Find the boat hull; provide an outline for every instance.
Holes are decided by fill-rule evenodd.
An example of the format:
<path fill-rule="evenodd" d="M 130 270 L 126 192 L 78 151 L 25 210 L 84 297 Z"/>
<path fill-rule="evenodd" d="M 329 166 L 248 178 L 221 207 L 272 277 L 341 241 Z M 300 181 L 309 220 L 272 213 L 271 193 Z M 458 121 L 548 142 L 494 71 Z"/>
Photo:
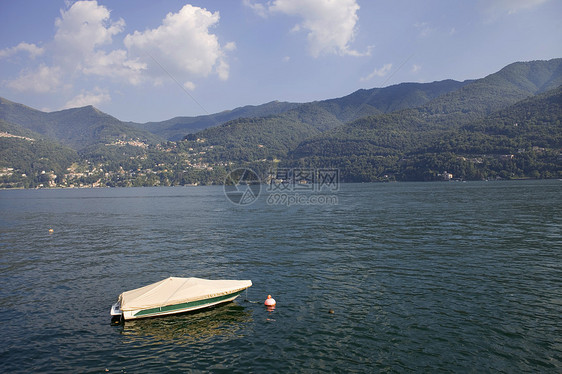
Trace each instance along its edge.
<path fill-rule="evenodd" d="M 162 316 L 183 313 L 197 310 L 214 306 L 220 304 L 230 302 L 237 298 L 244 290 L 240 290 L 229 294 L 211 298 L 187 302 L 171 305 L 169 305 L 146 309 L 126 310 L 121 310 L 121 315 L 124 320 L 129 320 Z"/>

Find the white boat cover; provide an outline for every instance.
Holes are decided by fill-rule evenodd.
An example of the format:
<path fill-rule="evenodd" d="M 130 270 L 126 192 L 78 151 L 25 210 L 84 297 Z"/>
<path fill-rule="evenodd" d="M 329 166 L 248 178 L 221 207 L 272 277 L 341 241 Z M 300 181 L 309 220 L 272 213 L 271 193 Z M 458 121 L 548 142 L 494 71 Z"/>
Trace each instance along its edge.
<path fill-rule="evenodd" d="M 221 296 L 246 289 L 252 285 L 251 280 L 210 280 L 198 278 L 190 278 L 170 277 L 158 282 L 139 288 L 124 292 L 119 297 L 121 310 L 126 311 L 159 307 L 200 300 Z"/>

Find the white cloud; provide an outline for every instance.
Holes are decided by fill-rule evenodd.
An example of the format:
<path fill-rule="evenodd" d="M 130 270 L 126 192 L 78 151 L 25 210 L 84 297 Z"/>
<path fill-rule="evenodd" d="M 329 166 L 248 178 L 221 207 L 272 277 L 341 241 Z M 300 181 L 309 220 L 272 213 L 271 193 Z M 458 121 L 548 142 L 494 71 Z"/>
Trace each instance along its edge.
<path fill-rule="evenodd" d="M 17 46 L 4 49 L 0 51 L 0 59 L 3 58 L 9 57 L 16 54 L 20 52 L 27 52 L 32 59 L 36 58 L 36 57 L 41 55 L 45 52 L 44 48 L 36 46 L 35 44 L 25 43 L 27 42 L 20 42 Z"/>
<path fill-rule="evenodd" d="M 371 73 L 364 77 L 360 78 L 360 81 L 366 81 L 370 80 L 376 76 L 379 77 L 383 77 L 387 75 L 391 70 L 392 69 L 392 65 L 393 64 L 389 63 L 384 65 L 380 68 L 375 68 Z"/>
<path fill-rule="evenodd" d="M 274 0 L 267 3 L 267 14 L 281 13 L 301 18 L 303 22 L 297 23 L 290 32 L 306 31 L 310 55 L 314 57 L 330 54 L 361 56 L 370 54 L 370 48 L 365 52 L 360 52 L 352 49 L 349 44 L 353 42 L 357 30 L 357 26 L 359 6 L 355 0 Z M 246 0 L 245 4 L 253 9 L 260 15 L 265 15 L 266 6 Z"/>
<path fill-rule="evenodd" d="M 79 107 L 90 105 L 96 106 L 103 103 L 108 102 L 112 99 L 111 98 L 108 92 L 97 87 L 96 87 L 93 92 L 83 92 L 76 96 L 65 104 L 63 108 L 64 109 Z"/>
<path fill-rule="evenodd" d="M 194 91 L 196 87 L 194 83 L 190 81 L 186 81 L 183 85 L 184 88 L 190 91 Z"/>
<path fill-rule="evenodd" d="M 60 67 L 51 67 L 44 65 L 40 65 L 36 71 L 25 71 L 21 72 L 19 77 L 13 80 L 6 81 L 5 84 L 9 87 L 18 91 L 25 91 L 39 93 L 45 93 L 57 91 L 59 89 L 63 86 L 62 76 L 62 71 Z"/>
<path fill-rule="evenodd" d="M 423 68 L 419 65 L 415 64 L 413 64 L 411 70 L 412 73 L 416 73 L 420 71 Z"/>
<path fill-rule="evenodd" d="M 94 1 L 78 1 L 65 11 L 61 11 L 61 17 L 56 19 L 55 23 L 57 30 L 54 39 L 54 49 L 56 54 L 55 63 L 63 67 L 68 72 L 79 75 L 96 75 L 125 81 L 131 84 L 137 84 L 141 83 L 143 71 L 147 68 L 146 64 L 129 58 L 126 51 L 121 49 L 112 50 L 107 52 L 101 48 L 106 45 L 110 46 L 113 42 L 113 37 L 123 31 L 125 24 L 125 20 L 110 21 L 110 10 Z"/>
<path fill-rule="evenodd" d="M 4 82 L 7 86 L 16 90 L 40 93 L 52 93 L 70 89 L 76 80 L 85 74 L 95 74 L 108 77 L 119 77 L 124 76 L 133 81 L 133 74 L 143 67 L 132 61 L 127 60 L 126 51 L 118 50 L 107 53 L 100 48 L 105 45 L 111 45 L 113 36 L 123 31 L 125 23 L 122 19 L 115 22 L 111 21 L 109 10 L 95 1 L 76 1 L 68 9 L 60 11 L 61 16 L 55 20 L 56 31 L 52 42 L 48 44 L 48 48 L 40 48 L 35 45 L 22 42 L 17 46 L 2 51 L 6 55 L 13 54 L 22 51 L 28 52 L 31 56 L 48 55 L 50 62 L 45 58 L 36 69 L 23 70 L 16 79 Z"/>
<path fill-rule="evenodd" d="M 216 71 L 220 79 L 225 80 L 227 80 L 229 75 L 229 66 L 225 61 L 221 59 L 221 61 L 220 59 L 216 68 Z"/>
<path fill-rule="evenodd" d="M 487 0 L 485 1 L 480 1 L 483 5 L 485 10 L 491 15 L 496 14 L 513 14 L 522 11 L 532 9 L 550 0 Z"/>
<path fill-rule="evenodd" d="M 123 18 L 115 22 L 110 20 L 110 12 L 106 7 L 97 4 L 97 1 L 78 1 L 65 11 L 61 10 L 61 17 L 55 20 L 55 25 L 57 29 L 54 39 L 55 48 L 55 52 L 58 57 L 58 62 L 63 64 L 68 67 L 80 68 L 89 63 L 89 59 L 97 52 L 97 48 L 104 45 L 111 45 L 113 36 L 123 31 L 125 24 Z"/>
<path fill-rule="evenodd" d="M 83 74 L 91 74 L 106 77 L 110 77 L 124 80 L 131 84 L 136 85 L 142 83 L 142 74 L 147 68 L 147 64 L 136 60 L 129 60 L 125 50 L 115 50 L 108 53 L 102 51 L 98 51 L 90 57 L 88 61 L 82 69 Z"/>
<path fill-rule="evenodd" d="M 192 6 L 187 4 L 177 13 L 169 13 L 159 27 L 141 32 L 137 31 L 125 37 L 124 43 L 128 50 L 128 58 L 134 58 L 140 63 L 145 64 L 147 68 L 146 72 L 154 79 L 161 79 L 169 75 L 180 81 L 189 80 L 195 77 L 205 77 L 212 73 L 216 73 L 220 79 L 227 80 L 229 73 L 229 66 L 225 58 L 225 52 L 235 49 L 236 45 L 232 42 L 228 43 L 223 47 L 219 44 L 218 37 L 208 30 L 218 23 L 220 17 L 218 12 L 212 13 L 202 8 Z"/>
<path fill-rule="evenodd" d="M 232 51 L 236 50 L 236 46 L 235 42 L 229 42 L 224 46 L 224 50 L 228 51 Z"/>
<path fill-rule="evenodd" d="M 171 78 L 185 83 L 184 87 L 191 90 L 195 88 L 194 79 L 216 74 L 220 79 L 225 80 L 229 78 L 229 65 L 226 60 L 226 53 L 236 49 L 236 45 L 233 41 L 221 46 L 216 35 L 209 30 L 219 24 L 219 12 L 212 13 L 202 8 L 186 5 L 178 13 L 169 13 L 158 27 L 141 32 L 137 31 L 124 37 L 125 49 L 114 48 L 114 38 L 124 30 L 125 23 L 124 19 L 112 20 L 110 10 L 96 1 L 78 1 L 67 4 L 67 8 L 60 11 L 60 16 L 55 21 L 55 34 L 53 40 L 43 48 L 23 42 L 14 47 L 0 50 L 0 58 L 7 57 L 24 52 L 33 57 L 44 55 L 38 66 L 20 71 L 18 78 L 3 81 L 2 84 L 15 90 L 42 93 L 68 92 L 85 78 L 95 76 L 134 85 L 148 82 L 159 86 Z M 76 106 L 88 101 L 99 104 L 110 100 L 109 93 L 98 91 L 92 92 L 82 92 L 66 104 Z"/>
<path fill-rule="evenodd" d="M 251 0 L 243 0 L 243 4 L 248 7 L 252 9 L 255 13 L 262 17 L 267 17 L 267 7 L 260 3 L 256 3 L 255 1 Z"/>

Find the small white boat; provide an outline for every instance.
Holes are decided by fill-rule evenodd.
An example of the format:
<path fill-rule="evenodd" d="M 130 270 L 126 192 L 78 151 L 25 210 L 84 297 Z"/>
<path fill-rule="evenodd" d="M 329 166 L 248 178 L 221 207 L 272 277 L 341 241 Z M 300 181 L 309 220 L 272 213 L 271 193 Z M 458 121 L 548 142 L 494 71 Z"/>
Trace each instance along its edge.
<path fill-rule="evenodd" d="M 253 285 L 251 280 L 210 280 L 198 278 L 187 278 L 171 277 L 146 286 L 121 293 L 117 302 L 112 306 L 110 314 L 114 317 L 120 317 L 125 320 L 160 316 L 187 312 L 232 301 L 246 289 Z"/>

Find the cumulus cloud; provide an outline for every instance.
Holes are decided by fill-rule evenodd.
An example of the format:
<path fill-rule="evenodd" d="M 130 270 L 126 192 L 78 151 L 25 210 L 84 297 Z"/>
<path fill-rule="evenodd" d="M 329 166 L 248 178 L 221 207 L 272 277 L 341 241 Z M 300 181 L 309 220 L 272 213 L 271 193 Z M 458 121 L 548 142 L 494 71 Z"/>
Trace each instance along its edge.
<path fill-rule="evenodd" d="M 355 0 L 276 0 L 267 3 L 267 14 L 281 13 L 300 18 L 301 22 L 295 25 L 291 31 L 295 32 L 306 31 L 310 55 L 314 57 L 330 54 L 361 56 L 370 54 L 370 48 L 365 52 L 360 52 L 351 48 L 350 45 L 353 41 L 357 30 L 357 26 L 359 6 Z M 246 0 L 245 4 L 253 9 L 259 14 L 265 15 L 265 5 Z"/>
<path fill-rule="evenodd" d="M 137 85 L 143 82 L 143 73 L 147 68 L 147 64 L 136 60 L 129 59 L 125 50 L 115 50 L 107 53 L 103 51 L 98 51 L 90 56 L 87 62 L 80 71 L 86 75 L 95 75 L 123 80 L 133 85 Z"/>
<path fill-rule="evenodd" d="M 385 76 L 390 72 L 392 68 L 392 65 L 393 64 L 389 63 L 384 65 L 380 68 L 375 68 L 371 73 L 364 77 L 360 78 L 360 81 L 366 81 L 370 80 L 375 77 L 381 77 Z"/>
<path fill-rule="evenodd" d="M 55 23 L 57 30 L 54 39 L 55 63 L 64 67 L 65 71 L 80 75 L 94 75 L 121 80 L 133 84 L 139 84 L 142 80 L 142 72 L 147 68 L 146 64 L 130 58 L 125 50 L 119 49 L 105 51 L 103 47 L 112 45 L 114 36 L 122 32 L 126 22 L 122 19 L 115 21 L 110 20 L 110 11 L 102 5 L 98 5 L 96 1 L 78 1 L 65 11 L 61 11 L 61 17 L 56 19 Z"/>
<path fill-rule="evenodd" d="M 5 82 L 7 86 L 18 91 L 25 91 L 39 93 L 47 93 L 56 91 L 63 86 L 63 79 L 62 69 L 56 66 L 50 67 L 42 64 L 35 71 L 23 71 L 18 78 Z"/>
<path fill-rule="evenodd" d="M 148 74 L 157 79 L 169 75 L 179 80 L 188 81 L 194 77 L 205 77 L 212 73 L 216 73 L 221 79 L 227 79 L 229 74 L 229 66 L 225 58 L 225 51 L 235 50 L 235 45 L 232 41 L 221 48 L 218 37 L 210 32 L 210 28 L 215 26 L 219 21 L 219 12 L 212 13 L 202 8 L 192 6 L 187 4 L 177 13 L 169 13 L 159 27 L 141 32 L 137 31 L 125 37 L 124 43 L 128 50 L 129 58 L 134 58 L 146 64 Z"/>
<path fill-rule="evenodd" d="M 19 53 L 20 52 L 27 52 L 32 59 L 36 58 L 36 57 L 41 55 L 45 52 L 44 48 L 36 46 L 35 44 L 25 43 L 27 42 L 20 42 L 17 46 L 4 49 L 0 51 L 0 58 L 6 58 Z"/>
<path fill-rule="evenodd" d="M 114 35 L 121 33 L 124 30 L 125 22 L 122 18 L 115 22 L 110 20 L 110 12 L 106 7 L 97 4 L 97 1 L 77 1 L 67 11 L 61 10 L 61 17 L 55 20 L 55 25 L 57 29 L 54 39 L 55 47 L 57 54 L 67 62 L 78 64 L 85 63 L 87 58 L 94 54 L 97 47 L 111 44 Z"/>
<path fill-rule="evenodd" d="M 79 107 L 90 105 L 96 106 L 103 103 L 108 102 L 112 99 L 111 98 L 108 92 L 97 87 L 91 92 L 83 92 L 79 94 L 67 102 L 66 103 L 63 108 L 64 109 Z"/>
<path fill-rule="evenodd" d="M 227 42 L 229 43 L 225 44 L 224 49 L 226 51 L 234 51 L 236 48 L 236 44 L 233 42 Z"/>
<path fill-rule="evenodd" d="M 83 79 L 94 76 L 133 85 L 137 85 L 148 82 L 157 85 L 171 78 L 184 82 L 184 87 L 191 90 L 196 89 L 193 80 L 214 74 L 224 81 L 229 78 L 229 66 L 225 55 L 237 48 L 235 42 L 229 42 L 222 46 L 211 29 L 217 25 L 220 17 L 218 12 L 213 13 L 198 7 L 186 5 L 177 12 L 167 14 L 159 27 L 142 31 L 134 31 L 123 38 L 124 48 L 114 48 L 114 39 L 125 30 L 125 21 L 121 18 L 116 20 L 112 19 L 110 10 L 96 1 L 76 1 L 60 11 L 60 16 L 55 19 L 55 33 L 53 39 L 43 48 L 36 45 L 23 42 L 14 47 L 0 50 L 0 59 L 20 53 L 27 53 L 30 57 L 45 56 L 34 68 L 22 70 L 17 78 L 1 82 L 14 90 L 41 93 L 68 92 Z M 82 92 L 66 103 L 66 105 L 83 105 L 107 102 L 111 99 L 108 93 L 98 89 L 92 92 Z"/>
<path fill-rule="evenodd" d="M 254 12 L 262 17 L 267 17 L 267 15 L 268 11 L 266 6 L 260 3 L 250 0 L 243 0 L 243 4 L 248 7 L 252 9 Z"/>
<path fill-rule="evenodd" d="M 194 83 L 190 81 L 186 81 L 183 85 L 183 88 L 190 91 L 194 91 L 196 87 Z"/>
<path fill-rule="evenodd" d="M 26 43 L 21 43 L 17 46 L 10 49 L 8 53 L 14 53 L 21 50 L 37 56 L 49 53 L 50 61 L 44 61 L 34 70 L 26 70 L 21 72 L 18 78 L 6 82 L 7 86 L 19 91 L 25 91 L 39 93 L 57 92 L 62 88 L 66 89 L 70 87 L 75 79 L 88 74 L 96 74 L 106 76 L 118 76 L 120 72 L 130 74 L 131 66 L 137 67 L 124 56 L 125 51 L 114 51 L 107 53 L 100 47 L 112 44 L 114 36 L 123 31 L 125 23 L 122 19 L 114 22 L 110 20 L 110 13 L 108 9 L 94 1 L 77 1 L 69 8 L 60 12 L 60 17 L 55 20 L 56 31 L 52 42 L 48 44 L 49 50 Z"/>

